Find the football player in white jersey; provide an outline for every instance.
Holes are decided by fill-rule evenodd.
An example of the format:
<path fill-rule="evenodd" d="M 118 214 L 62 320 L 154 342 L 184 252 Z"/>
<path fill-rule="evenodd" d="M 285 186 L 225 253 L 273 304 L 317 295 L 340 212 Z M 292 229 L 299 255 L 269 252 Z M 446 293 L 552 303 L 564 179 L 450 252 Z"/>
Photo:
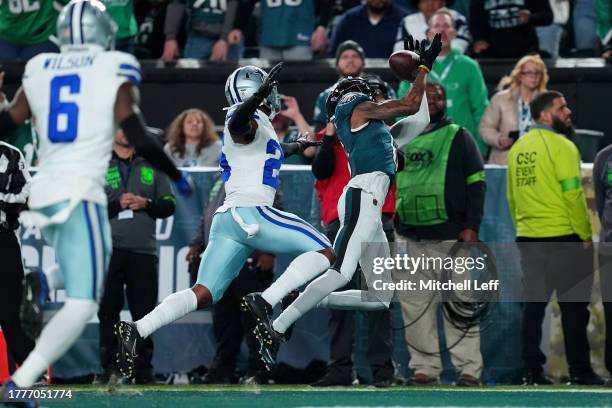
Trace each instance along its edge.
<path fill-rule="evenodd" d="M 167 297 L 150 313 L 136 322 L 119 322 L 116 327 L 120 348 L 118 355 L 119 369 L 128 377 L 133 376 L 134 362 L 143 339 L 161 327 L 170 323 L 199 308 L 203 308 L 219 301 L 226 289 L 238 273 L 252 251 L 261 250 L 268 252 L 301 254 L 293 260 L 284 273 L 265 292 L 248 297 L 246 306 L 257 305 L 267 319 L 272 309 L 288 293 L 308 282 L 326 270 L 335 261 L 335 255 L 327 238 L 308 223 L 293 214 L 272 208 L 282 162 L 285 157 L 321 143 L 302 139 L 289 143 L 280 143 L 270 121 L 281 108 L 276 78 L 283 64 L 279 63 L 267 73 L 258 67 L 248 66 L 236 69 L 226 80 L 225 91 L 229 104 L 223 136 L 220 163 L 226 191 L 226 199 L 213 218 L 208 245 L 202 257 L 196 283 L 192 288 L 177 292 Z"/>
<path fill-rule="evenodd" d="M 137 86 L 142 78 L 139 64 L 133 56 L 120 52 L 106 51 L 113 48 L 116 28 L 102 3 L 96 0 L 72 0 L 59 14 L 56 31 L 62 52 L 40 54 L 27 62 L 22 84 L 9 108 L 0 112 L 0 136 L 31 117 L 39 137 L 39 168 L 32 182 L 28 217 L 41 231 L 47 242 L 54 248 L 66 291 L 66 300 L 63 307 L 49 322 L 40 335 L 35 348 L 3 388 L 1 398 L 6 398 L 15 388 L 29 388 L 50 365 L 63 355 L 79 336 L 87 323 L 97 312 L 111 249 L 110 234 L 104 189 L 106 172 L 111 153 L 113 138 L 117 125 L 123 129 L 131 144 L 152 164 L 169 175 L 183 194 L 188 194 L 191 189 L 188 177 L 177 169 L 156 142 L 147 135 L 138 107 Z"/>

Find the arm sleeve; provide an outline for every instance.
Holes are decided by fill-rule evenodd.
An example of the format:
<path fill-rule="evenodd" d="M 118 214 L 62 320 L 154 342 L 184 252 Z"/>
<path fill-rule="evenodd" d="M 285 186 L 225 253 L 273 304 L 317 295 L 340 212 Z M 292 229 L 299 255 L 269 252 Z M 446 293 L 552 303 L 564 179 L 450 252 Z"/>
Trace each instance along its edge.
<path fill-rule="evenodd" d="M 603 173 L 603 168 L 609 156 L 608 151 L 603 154 L 598 154 L 595 159 L 593 169 L 592 175 L 595 195 L 595 199 L 596 207 L 600 220 L 602 219 L 605 202 L 605 176 Z"/>
<path fill-rule="evenodd" d="M 155 197 L 152 198 L 152 202 L 146 212 L 153 218 L 165 218 L 174 214 L 175 208 L 175 198 L 172 193 L 169 181 L 165 175 L 160 174 L 156 178 L 155 193 L 156 191 Z"/>
<path fill-rule="evenodd" d="M 549 25 L 553 23 L 553 14 L 550 5 L 549 1 L 533 0 L 527 2 L 529 11 L 531 11 L 530 24 L 534 26 L 545 26 Z"/>
<path fill-rule="evenodd" d="M 485 40 L 488 38 L 488 16 L 486 11 L 484 8 L 484 0 L 472 0 L 470 4 L 470 11 L 469 28 L 472 34 L 474 41 Z"/>
<path fill-rule="evenodd" d="M 332 176 L 335 168 L 335 153 L 333 147 L 335 143 L 335 137 L 322 136 L 323 143 L 316 153 L 312 163 L 312 172 L 317 180 L 324 180 Z"/>
<path fill-rule="evenodd" d="M 466 212 L 466 223 L 465 228 L 472 229 L 478 232 L 483 217 L 486 188 L 484 166 L 482 157 L 471 134 L 466 130 L 461 130 L 457 136 L 461 152 L 461 157 L 464 157 L 463 164 L 463 170 L 466 182 L 467 193 Z"/>
<path fill-rule="evenodd" d="M 501 122 L 501 112 L 499 102 L 499 96 L 494 96 L 491 100 L 489 104 L 481 118 L 479 129 L 480 134 L 484 142 L 493 147 L 497 148 L 501 133 L 499 129 Z"/>
<path fill-rule="evenodd" d="M 164 24 L 164 34 L 166 40 L 176 40 L 179 32 L 180 31 L 180 27 L 185 9 L 185 4 L 179 0 L 176 0 L 168 4 Z"/>
<path fill-rule="evenodd" d="M 580 155 L 577 149 L 573 143 L 569 142 L 562 144 L 555 157 L 554 165 L 555 169 L 556 181 L 560 183 L 563 201 L 566 208 L 569 220 L 575 233 L 583 240 L 590 239 L 592 234 L 589 218 L 585 195 L 581 184 L 580 161 Z"/>
<path fill-rule="evenodd" d="M 253 119 L 255 112 L 261 103 L 263 98 L 255 94 L 241 104 L 234 110 L 228 113 L 229 118 L 228 123 L 228 129 L 231 135 L 242 135 L 253 131 L 255 126 Z"/>

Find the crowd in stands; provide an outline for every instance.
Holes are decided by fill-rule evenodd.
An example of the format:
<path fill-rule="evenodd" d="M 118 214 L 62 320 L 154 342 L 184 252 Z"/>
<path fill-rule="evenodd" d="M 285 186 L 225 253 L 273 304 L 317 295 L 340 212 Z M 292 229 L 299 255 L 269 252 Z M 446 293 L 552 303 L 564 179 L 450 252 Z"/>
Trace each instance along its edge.
<path fill-rule="evenodd" d="M 426 38 L 429 18 L 439 9 L 447 7 L 456 33 L 451 45 L 464 54 L 479 58 L 519 58 L 529 53 L 539 53 L 546 58 L 561 56 L 592 57 L 610 54 L 611 41 L 612 7 L 608 0 L 519 0 L 507 1 L 461 0 L 165 0 L 103 0 L 117 25 L 116 49 L 133 53 L 139 58 L 171 61 L 177 58 L 191 58 L 214 61 L 236 61 L 243 57 L 258 57 L 275 60 L 308 60 L 335 56 L 338 46 L 346 40 L 353 40 L 360 44 L 366 58 L 387 58 L 393 51 L 401 48 L 401 39 L 408 34 L 419 40 Z M 54 23 L 59 7 L 68 0 L 16 0 L 0 3 L 0 60 L 28 59 L 34 54 L 56 49 L 53 39 Z"/>

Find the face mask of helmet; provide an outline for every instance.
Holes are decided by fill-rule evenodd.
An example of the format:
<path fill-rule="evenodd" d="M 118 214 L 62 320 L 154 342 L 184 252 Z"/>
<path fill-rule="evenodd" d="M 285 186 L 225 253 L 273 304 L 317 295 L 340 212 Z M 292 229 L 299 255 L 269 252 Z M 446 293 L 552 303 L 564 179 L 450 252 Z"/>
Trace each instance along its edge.
<path fill-rule="evenodd" d="M 225 85 L 225 92 L 226 98 L 230 106 L 243 102 L 254 94 L 259 89 L 267 75 L 265 71 L 260 68 L 253 66 L 246 66 L 235 70 L 228 78 Z M 281 110 L 281 100 L 276 86 L 272 91 L 262 103 L 270 112 L 270 120 Z"/>
<path fill-rule="evenodd" d="M 116 25 L 106 11 L 104 4 L 97 0 L 73 0 L 63 8 L 58 17 L 56 28 L 57 28 L 57 37 L 61 51 L 100 48 L 104 50 L 114 49 L 115 37 L 117 29 Z"/>

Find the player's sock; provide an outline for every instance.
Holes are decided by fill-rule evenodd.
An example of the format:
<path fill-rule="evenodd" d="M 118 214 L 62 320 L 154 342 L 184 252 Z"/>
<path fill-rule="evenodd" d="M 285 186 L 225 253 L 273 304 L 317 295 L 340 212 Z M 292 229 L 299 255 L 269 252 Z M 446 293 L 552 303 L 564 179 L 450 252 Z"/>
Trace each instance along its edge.
<path fill-rule="evenodd" d="M 304 314 L 313 308 L 332 292 L 346 285 L 350 281 L 341 274 L 335 270 L 329 269 L 324 274 L 312 281 L 291 305 L 285 309 L 277 319 L 273 323 L 274 330 L 283 333 L 297 320 Z"/>
<path fill-rule="evenodd" d="M 197 309 L 197 298 L 192 289 L 186 289 L 167 296 L 155 309 L 141 319 L 136 322 L 137 329 L 141 337 L 147 337 L 158 329 L 180 318 Z"/>
<path fill-rule="evenodd" d="M 283 297 L 293 290 L 296 289 L 310 281 L 330 267 L 329 259 L 321 253 L 312 251 L 300 255 L 293 260 L 281 276 L 267 289 L 262 293 L 262 297 L 273 307 L 281 301 Z"/>
<path fill-rule="evenodd" d="M 357 310 L 370 311 L 383 310 L 389 307 L 385 303 L 376 300 L 372 301 L 367 301 L 367 291 L 357 290 L 348 290 L 340 292 L 335 292 L 331 293 L 320 302 L 317 307 L 339 310 Z"/>
<path fill-rule="evenodd" d="M 70 348 L 80 335 L 88 322 L 97 314 L 98 304 L 92 300 L 68 298 L 64 305 L 54 317 L 46 325 L 37 341 L 34 349 L 12 377 L 13 381 L 21 388 L 29 388 L 46 370 Z"/>

